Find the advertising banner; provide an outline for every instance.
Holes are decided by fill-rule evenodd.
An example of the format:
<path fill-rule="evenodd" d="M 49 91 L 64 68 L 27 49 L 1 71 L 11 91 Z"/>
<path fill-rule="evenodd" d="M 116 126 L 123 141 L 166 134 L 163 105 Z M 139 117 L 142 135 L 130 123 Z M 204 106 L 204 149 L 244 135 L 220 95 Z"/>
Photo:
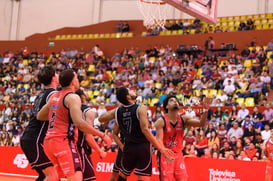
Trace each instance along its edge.
<path fill-rule="evenodd" d="M 185 161 L 189 177 L 188 181 L 261 181 L 265 180 L 265 173 L 266 163 L 258 161 L 246 161 L 232 160 L 216 159 L 194 158 L 185 158 Z M 0 147 L 0 176 L 14 176 L 22 178 L 33 178 L 37 175 L 35 171 L 31 170 L 29 163 L 23 153 L 19 147 Z M 95 168 L 97 180 L 102 181 L 108 180 L 111 175 L 112 166 L 113 166 L 116 155 L 116 153 L 108 153 L 106 158 L 100 159 L 97 153 L 93 153 L 91 157 Z M 153 175 L 150 181 L 159 181 L 159 174 L 156 161 L 156 155 L 153 155 Z M 136 176 L 133 174 L 126 180 L 133 181 L 137 180 Z"/>

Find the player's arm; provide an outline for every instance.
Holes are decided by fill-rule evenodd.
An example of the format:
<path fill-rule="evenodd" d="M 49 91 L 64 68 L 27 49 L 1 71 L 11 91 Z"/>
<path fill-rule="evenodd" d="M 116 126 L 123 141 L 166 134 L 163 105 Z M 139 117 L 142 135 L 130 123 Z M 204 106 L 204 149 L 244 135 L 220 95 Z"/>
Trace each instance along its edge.
<path fill-rule="evenodd" d="M 89 134 L 86 134 L 86 135 L 85 139 L 89 146 L 93 148 L 100 156 L 100 158 L 105 158 L 107 153 L 102 150 L 94 139 L 93 135 Z M 92 110 L 87 110 L 89 111 L 85 112 L 85 117 L 87 122 L 91 125 L 93 125 L 94 120 L 96 117 L 96 113 Z"/>
<path fill-rule="evenodd" d="M 49 116 L 49 105 L 47 102 L 38 113 L 36 117 L 38 121 L 39 120 L 44 121 L 48 121 L 49 119 L 48 114 Z"/>
<path fill-rule="evenodd" d="M 104 123 L 108 122 L 114 119 L 115 117 L 116 108 L 114 109 L 113 109 L 103 114 L 98 118 L 99 122 Z"/>
<path fill-rule="evenodd" d="M 119 126 L 116 121 L 115 121 L 113 129 L 113 138 L 116 143 L 123 152 L 123 148 L 124 146 L 120 139 L 118 135 L 120 131 L 119 128 Z"/>
<path fill-rule="evenodd" d="M 149 122 L 148 124 L 147 111 L 147 107 L 142 105 L 138 110 L 139 119 L 140 123 L 141 130 L 144 135 L 149 142 L 158 150 L 168 159 L 172 160 L 174 158 L 174 154 L 171 150 L 167 149 L 159 143 L 153 135 L 148 127 Z"/>
<path fill-rule="evenodd" d="M 195 118 L 193 118 L 189 116 L 183 115 L 183 120 L 185 121 L 185 125 L 187 126 L 200 127 L 204 127 L 206 123 L 207 119 L 208 110 L 210 105 L 211 105 L 212 99 L 207 98 L 204 100 L 203 107 L 203 112 L 201 116 L 200 120 Z"/>
<path fill-rule="evenodd" d="M 161 146 L 164 147 L 165 147 L 163 143 L 163 139 L 164 133 L 163 131 L 164 127 L 164 122 L 163 118 L 159 118 L 155 123 L 156 133 L 156 139 Z"/>
<path fill-rule="evenodd" d="M 107 145 L 109 148 L 111 145 L 111 140 L 108 136 L 92 127 L 89 123 L 83 120 L 82 117 L 81 105 L 81 101 L 79 96 L 75 94 L 70 94 L 65 98 L 64 102 L 66 106 L 69 110 L 71 118 L 76 127 L 82 131 L 88 134 L 90 134 L 100 136 Z"/>

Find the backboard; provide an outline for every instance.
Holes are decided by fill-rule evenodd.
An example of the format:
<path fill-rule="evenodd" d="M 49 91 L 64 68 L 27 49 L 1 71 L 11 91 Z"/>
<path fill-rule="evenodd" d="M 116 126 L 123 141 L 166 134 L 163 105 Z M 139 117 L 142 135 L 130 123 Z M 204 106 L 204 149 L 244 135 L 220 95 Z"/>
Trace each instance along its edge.
<path fill-rule="evenodd" d="M 217 20 L 217 1 L 219 0 L 162 0 L 169 4 L 182 11 L 190 15 L 206 22 L 210 24 L 215 24 Z"/>

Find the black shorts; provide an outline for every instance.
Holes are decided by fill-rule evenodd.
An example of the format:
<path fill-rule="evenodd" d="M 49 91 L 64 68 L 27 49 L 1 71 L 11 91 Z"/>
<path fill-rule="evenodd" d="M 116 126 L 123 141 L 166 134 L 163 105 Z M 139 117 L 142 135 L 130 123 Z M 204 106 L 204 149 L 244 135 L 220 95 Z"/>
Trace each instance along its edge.
<path fill-rule="evenodd" d="M 30 164 L 32 169 L 35 169 L 42 170 L 51 166 L 54 166 L 46 155 L 43 148 L 43 144 L 39 142 L 37 143 L 33 140 L 22 140 L 21 138 L 20 142 L 21 148 L 26 156 Z"/>
<path fill-rule="evenodd" d="M 119 147 L 118 151 L 115 161 L 112 171 L 113 172 L 117 172 L 117 174 L 120 170 L 121 166 L 122 152 L 120 148 Z"/>
<path fill-rule="evenodd" d="M 137 144 L 133 143 L 135 144 L 125 144 L 122 156 L 121 167 L 120 171 L 121 171 L 124 175 L 129 176 L 134 169 L 135 169 L 134 173 L 137 175 L 146 176 L 151 176 L 152 172 L 152 148 L 150 143 L 143 143 Z"/>
<path fill-rule="evenodd" d="M 84 149 L 79 147 L 78 146 L 78 151 L 80 156 L 82 165 L 83 179 L 85 181 L 96 180 L 95 173 L 94 169 L 93 164 L 89 155 L 87 154 L 86 153 Z"/>

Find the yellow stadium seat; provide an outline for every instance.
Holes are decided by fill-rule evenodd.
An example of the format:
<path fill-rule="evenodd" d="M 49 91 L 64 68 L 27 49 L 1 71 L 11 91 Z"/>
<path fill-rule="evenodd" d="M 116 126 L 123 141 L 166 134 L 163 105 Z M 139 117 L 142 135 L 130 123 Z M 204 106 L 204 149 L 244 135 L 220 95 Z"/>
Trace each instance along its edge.
<path fill-rule="evenodd" d="M 116 33 L 111 33 L 111 38 L 115 38 L 116 37 Z"/>
<path fill-rule="evenodd" d="M 245 99 L 245 105 L 248 107 L 254 107 L 255 105 L 254 98 L 250 97 L 249 97 Z"/>
<path fill-rule="evenodd" d="M 83 34 L 78 34 L 77 37 L 77 39 L 83 39 Z"/>
<path fill-rule="evenodd" d="M 93 38 L 99 38 L 99 34 L 97 33 L 95 34 L 94 34 Z"/>
<path fill-rule="evenodd" d="M 213 96 L 217 96 L 217 90 L 215 89 L 210 89 L 209 92 L 209 96 L 207 97 L 212 98 Z"/>
<path fill-rule="evenodd" d="M 273 51 L 268 51 L 267 53 L 267 57 L 269 60 L 272 53 L 273 55 Z"/>
<path fill-rule="evenodd" d="M 153 97 L 155 98 L 152 98 L 150 102 L 150 106 L 155 106 L 153 105 L 159 102 L 159 98 L 157 97 Z"/>
<path fill-rule="evenodd" d="M 105 34 L 100 34 L 99 33 L 98 38 L 105 38 Z"/>
<path fill-rule="evenodd" d="M 55 39 L 57 40 L 61 39 L 61 35 L 56 35 Z"/>
<path fill-rule="evenodd" d="M 244 98 L 237 98 L 236 101 L 239 105 L 240 107 L 243 103 L 244 105 Z"/>
<path fill-rule="evenodd" d="M 178 33 L 178 31 L 177 30 L 173 30 L 172 33 L 172 35 L 177 35 Z"/>
<path fill-rule="evenodd" d="M 209 94 L 209 90 L 208 89 L 204 89 L 203 91 L 202 89 L 203 95 L 205 95 L 207 98 Z"/>
<path fill-rule="evenodd" d="M 244 67 L 249 68 L 247 67 L 251 67 L 252 63 L 252 60 L 250 59 L 248 59 L 244 61 Z"/>
<path fill-rule="evenodd" d="M 183 34 L 183 30 L 178 30 L 178 35 L 182 35 Z"/>
<path fill-rule="evenodd" d="M 127 35 L 128 38 L 133 37 L 133 33 L 131 32 L 130 31 Z"/>
<path fill-rule="evenodd" d="M 72 37 L 72 39 L 77 39 L 77 34 L 73 34 Z"/>
<path fill-rule="evenodd" d="M 87 92 L 89 98 L 92 99 L 93 97 L 93 91 L 89 90 Z"/>
<path fill-rule="evenodd" d="M 122 34 L 120 33 L 116 33 L 116 38 L 120 38 Z"/>
<path fill-rule="evenodd" d="M 26 89 L 30 88 L 30 85 L 28 84 L 24 84 L 24 88 Z"/>
<path fill-rule="evenodd" d="M 100 95 L 100 91 L 99 90 L 95 90 L 93 93 L 94 98 L 95 97 Z"/>
<path fill-rule="evenodd" d="M 83 39 L 87 39 L 88 38 L 88 34 L 83 34 L 82 37 Z"/>
<path fill-rule="evenodd" d="M 91 39 L 95 36 L 93 34 L 89 34 L 88 37 L 90 39 Z"/>
<path fill-rule="evenodd" d="M 91 66 L 90 64 L 87 71 L 90 72 L 95 72 L 96 68 L 95 65 L 91 64 Z"/>
<path fill-rule="evenodd" d="M 157 82 L 156 84 L 155 82 L 155 87 L 158 89 L 162 88 L 162 84 Z"/>
<path fill-rule="evenodd" d="M 29 60 L 28 59 L 24 59 L 23 62 L 25 66 L 28 66 Z"/>
<path fill-rule="evenodd" d="M 172 35 L 172 31 L 168 30 L 167 32 L 166 30 L 166 35 Z"/>
<path fill-rule="evenodd" d="M 104 37 L 106 38 L 110 38 L 110 33 L 106 33 Z"/>

